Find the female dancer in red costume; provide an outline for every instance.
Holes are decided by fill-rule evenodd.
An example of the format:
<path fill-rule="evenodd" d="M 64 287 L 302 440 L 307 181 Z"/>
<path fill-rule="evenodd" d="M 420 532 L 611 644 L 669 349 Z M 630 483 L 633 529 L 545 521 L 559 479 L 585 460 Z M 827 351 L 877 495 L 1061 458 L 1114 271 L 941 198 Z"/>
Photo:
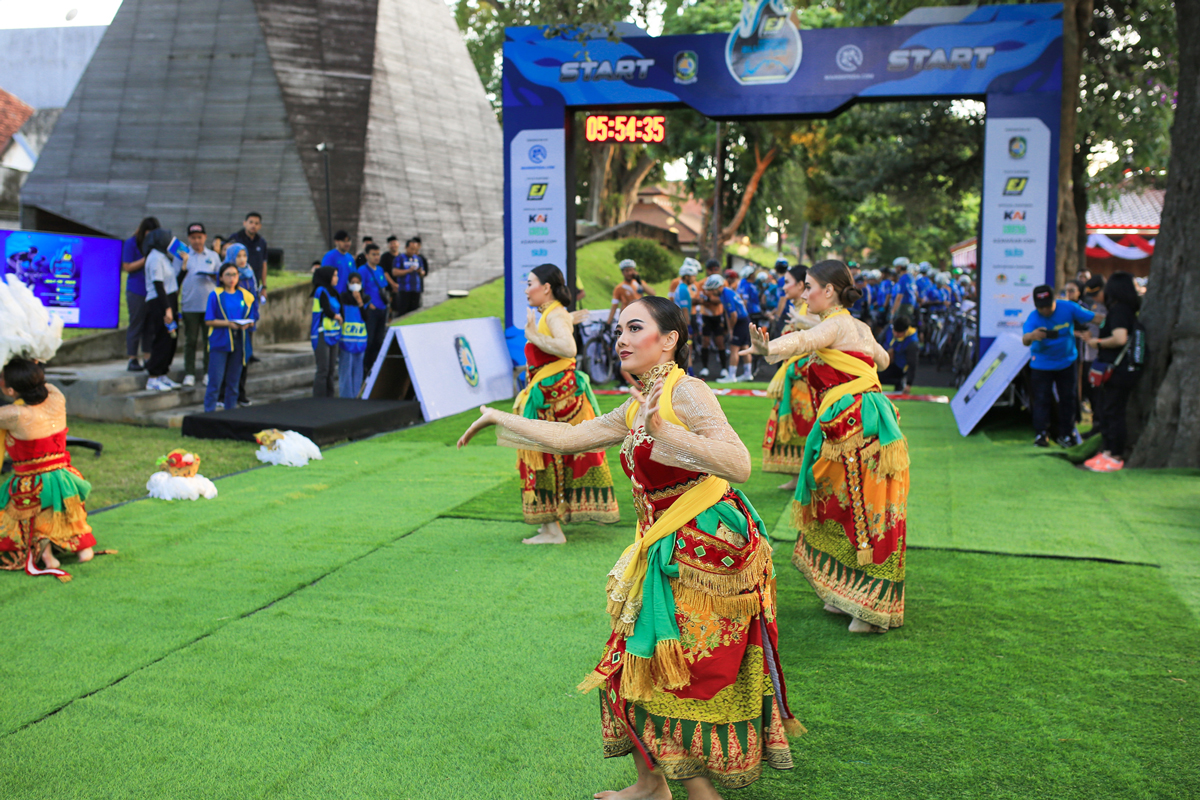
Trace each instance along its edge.
<path fill-rule="evenodd" d="M 703 381 L 686 376 L 676 363 L 687 363 L 687 319 L 677 306 L 664 298 L 646 297 L 631 304 L 621 313 L 617 347 L 624 371 L 639 376 L 632 398 L 610 413 L 576 426 L 528 419 L 482 406 L 480 418 L 458 440 L 461 448 L 482 428 L 497 424 L 501 444 L 560 453 L 586 452 L 622 443 L 621 462 L 631 479 L 638 520 L 635 538 L 609 574 L 606 596 L 613 630 L 600 662 L 579 688 L 601 688 L 601 731 L 605 757 L 635 754 L 638 782 L 622 791 L 595 794 L 608 800 L 669 799 L 668 779 L 683 781 L 692 800 L 719 797 L 713 782 L 736 789 L 758 779 L 763 763 L 783 770 L 793 766 L 786 733 L 804 731 L 789 711 L 777 645 L 774 580 L 770 546 L 758 515 L 743 494 L 729 485 L 749 478 L 750 453 L 728 423 L 718 401 Z"/>

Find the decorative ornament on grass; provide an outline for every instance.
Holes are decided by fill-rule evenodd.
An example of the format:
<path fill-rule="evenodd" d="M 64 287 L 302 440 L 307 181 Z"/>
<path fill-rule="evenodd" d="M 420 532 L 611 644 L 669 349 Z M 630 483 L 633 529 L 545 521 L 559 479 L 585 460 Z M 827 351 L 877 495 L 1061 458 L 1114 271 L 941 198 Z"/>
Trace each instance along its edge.
<path fill-rule="evenodd" d="M 281 432 L 277 429 L 268 429 L 255 434 L 255 441 L 260 444 L 255 456 L 263 463 L 300 467 L 305 466 L 311 459 L 322 460 L 323 456 L 318 446 L 305 436 L 294 431 Z"/>
<path fill-rule="evenodd" d="M 147 491 L 151 497 L 170 501 L 175 500 L 195 500 L 201 497 L 211 499 L 217 497 L 217 490 L 212 481 L 198 474 L 201 460 L 199 456 L 181 449 L 175 449 L 165 456 L 160 457 L 156 462 L 160 469 L 152 475 L 147 483 Z"/>

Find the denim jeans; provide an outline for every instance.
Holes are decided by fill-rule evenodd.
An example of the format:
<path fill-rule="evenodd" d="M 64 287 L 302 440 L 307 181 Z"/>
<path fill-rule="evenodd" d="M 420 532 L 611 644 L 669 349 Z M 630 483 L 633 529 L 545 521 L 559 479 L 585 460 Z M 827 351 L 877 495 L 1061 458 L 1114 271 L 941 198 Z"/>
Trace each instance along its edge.
<path fill-rule="evenodd" d="M 363 383 L 364 352 L 351 353 L 341 348 L 338 355 L 339 383 L 339 397 L 344 398 L 357 398 Z"/>
<path fill-rule="evenodd" d="M 234 337 L 235 350 L 229 351 L 210 351 L 209 358 L 208 382 L 205 393 L 204 406 L 205 413 L 214 411 L 222 385 L 224 385 L 224 396 L 223 400 L 226 411 L 237 407 L 238 386 L 243 367 L 243 350 L 238 337 Z"/>

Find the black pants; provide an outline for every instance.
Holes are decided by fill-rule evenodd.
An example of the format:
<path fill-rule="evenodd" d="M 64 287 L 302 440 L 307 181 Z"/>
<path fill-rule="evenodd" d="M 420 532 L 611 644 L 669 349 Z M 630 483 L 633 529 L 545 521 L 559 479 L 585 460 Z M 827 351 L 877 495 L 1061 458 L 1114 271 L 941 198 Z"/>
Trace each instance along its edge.
<path fill-rule="evenodd" d="M 364 311 L 363 315 L 366 327 L 367 341 L 363 364 L 364 374 L 369 374 L 380 350 L 387 332 L 387 308 L 380 309 L 372 308 Z"/>
<path fill-rule="evenodd" d="M 1126 411 L 1129 398 L 1141 373 L 1127 371 L 1118 365 L 1109 381 L 1104 384 L 1097 392 L 1102 410 L 1102 414 L 1100 426 L 1104 449 L 1117 458 L 1123 458 L 1128 442 Z"/>
<path fill-rule="evenodd" d="M 173 297 L 164 298 L 156 297 L 146 302 L 145 328 L 149 333 L 151 341 L 150 355 L 146 362 L 146 372 L 151 377 L 161 377 L 167 375 L 176 352 L 177 340 L 166 327 L 165 316 L 167 307 L 173 307 Z M 178 314 L 173 308 L 174 319 L 178 321 Z"/>
<path fill-rule="evenodd" d="M 1059 438 L 1070 435 L 1074 429 L 1076 393 L 1076 376 L 1075 365 L 1059 370 L 1047 370 L 1031 369 L 1032 407 L 1033 425 L 1036 433 L 1049 432 L 1052 409 L 1055 405 L 1053 396 L 1057 391 L 1057 434 Z"/>
<path fill-rule="evenodd" d="M 398 291 L 392 301 L 392 308 L 398 317 L 410 313 L 419 309 L 421 305 L 421 292 L 409 291 Z"/>

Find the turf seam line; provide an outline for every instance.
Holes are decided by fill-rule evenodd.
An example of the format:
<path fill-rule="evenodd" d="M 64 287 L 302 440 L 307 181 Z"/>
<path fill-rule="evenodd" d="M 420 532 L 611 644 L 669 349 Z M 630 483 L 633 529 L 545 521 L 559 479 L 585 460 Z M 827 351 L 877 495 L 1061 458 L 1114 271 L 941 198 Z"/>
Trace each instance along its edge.
<path fill-rule="evenodd" d="M 989 550 L 930 546 L 908 545 L 907 550 L 942 551 L 989 555 L 1004 556 L 1019 558 L 1028 558 L 1092 562 L 1110 564 L 1147 567 L 1161 569 L 1161 565 L 1156 563 L 1123 560 L 1100 557 L 1076 556 L 1056 554 L 1016 553 Z"/>
<path fill-rule="evenodd" d="M 17 728 L 5 733 L 4 738 L 21 732 L 53 716 L 78 701 L 86 699 L 118 684 L 135 674 L 152 666 L 175 654 L 187 649 L 199 642 L 214 635 L 230 625 L 250 617 L 267 609 L 301 591 L 311 587 L 333 574 L 409 536 L 436 521 L 436 517 L 403 534 L 380 544 L 370 550 L 352 558 L 305 584 L 301 585 L 261 606 L 229 620 L 225 624 L 203 634 L 153 659 L 104 685 L 72 699 Z"/>

